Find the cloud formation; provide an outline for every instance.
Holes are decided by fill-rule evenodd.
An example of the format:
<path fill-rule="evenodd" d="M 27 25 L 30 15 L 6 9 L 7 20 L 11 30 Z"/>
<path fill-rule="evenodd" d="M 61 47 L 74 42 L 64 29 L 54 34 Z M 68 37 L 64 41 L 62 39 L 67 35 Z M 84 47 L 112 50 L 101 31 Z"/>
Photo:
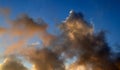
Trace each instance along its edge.
<path fill-rule="evenodd" d="M 105 36 L 105 32 L 103 31 L 97 32 L 99 33 L 94 33 L 93 28 L 93 26 L 86 21 L 84 19 L 83 15 L 80 13 L 76 13 L 73 11 L 71 11 L 69 17 L 61 24 L 61 28 L 63 32 L 62 36 L 65 41 L 63 45 L 67 47 L 63 47 L 68 49 L 64 49 L 64 51 L 61 51 L 65 53 L 65 56 L 69 56 L 69 55 L 70 53 L 70 56 L 75 57 L 76 57 L 76 60 L 74 66 L 73 64 L 71 65 L 75 67 L 73 68 L 81 67 L 79 66 L 84 65 L 87 69 L 84 70 L 90 70 L 92 67 L 92 70 L 119 70 L 119 69 L 116 65 L 112 58 L 111 59 L 111 54 L 110 50 L 111 50 L 106 41 Z M 69 57 L 67 57 L 69 58 L 71 57 Z"/>
<path fill-rule="evenodd" d="M 10 25 L 9 26 L 8 28 L 2 28 L 1 26 L 0 30 L 1 36 L 7 35 L 13 42 L 11 45 L 9 45 L 5 52 L 5 54 L 15 53 L 14 52 L 16 49 L 18 52 L 21 47 L 25 47 L 27 42 L 31 39 L 35 37 L 36 36 L 41 40 L 44 46 L 48 46 L 53 38 L 54 38 L 54 35 L 48 33 L 47 30 L 48 25 L 41 19 L 37 20 L 36 21 L 29 17 L 25 14 L 19 16 L 17 16 L 19 17 L 14 20 L 10 20 L 6 22 Z M 17 37 L 17 41 L 13 41 L 16 39 Z"/>
<path fill-rule="evenodd" d="M 27 59 L 28 60 L 33 64 L 33 70 L 64 70 L 64 66 L 63 61 L 59 59 L 57 55 L 51 51 L 47 49 L 36 49 L 30 48 L 32 49 L 28 48 L 30 49 L 26 51 L 28 52 L 24 52 L 24 55 Z"/>
<path fill-rule="evenodd" d="M 28 70 L 19 60 L 15 58 L 10 58 L 12 57 L 8 58 L 10 57 L 6 58 L 5 58 L 4 62 L 0 65 L 0 70 Z"/>
<path fill-rule="evenodd" d="M 93 25 L 87 22 L 84 18 L 83 14 L 74 12 L 75 11 L 70 11 L 70 13 L 66 20 L 62 22 L 59 26 L 59 30 L 60 34 L 53 35 L 48 32 L 48 24 L 44 21 L 41 19 L 36 20 L 32 18 L 25 14 L 18 16 L 16 19 L 7 21 L 8 25 L 9 23 L 8 27 L 0 27 L 0 33 L 1 37 L 7 36 L 9 39 L 7 39 L 7 42 L 10 38 L 10 40 L 12 43 L 6 47 L 5 52 L 5 56 L 14 55 L 21 56 L 26 60 L 30 62 L 33 66 L 33 70 L 65 70 L 65 63 L 67 63 L 67 60 L 70 59 L 72 60 L 75 57 L 74 62 L 68 65 L 68 70 L 72 69 L 74 70 L 78 69 L 89 70 L 118 70 L 120 69 L 119 58 L 118 56 L 113 59 L 113 55 L 109 46 L 107 42 L 106 43 L 105 33 L 104 31 L 96 32 L 95 34 L 94 30 Z M 7 59 L 1 66 L 2 70 L 10 70 L 10 69 L 14 70 L 19 70 L 21 67 L 22 69 L 21 70 L 27 70 L 27 68 L 21 63 L 17 60 L 12 58 Z M 27 42 L 29 41 L 36 36 L 42 42 L 42 46 L 41 44 L 33 44 L 33 43 L 28 45 Z M 16 65 L 14 68 L 13 65 Z M 18 68 L 20 68 L 19 69 L 15 69 Z"/>

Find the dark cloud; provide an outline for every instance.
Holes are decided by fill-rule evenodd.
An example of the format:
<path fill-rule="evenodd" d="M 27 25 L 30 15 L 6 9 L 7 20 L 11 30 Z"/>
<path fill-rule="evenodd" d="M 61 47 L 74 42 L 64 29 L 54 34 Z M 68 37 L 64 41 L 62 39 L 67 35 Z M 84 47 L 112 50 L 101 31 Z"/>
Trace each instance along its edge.
<path fill-rule="evenodd" d="M 111 55 L 110 48 L 107 43 L 106 40 L 105 36 L 105 32 L 103 31 L 97 32 L 99 33 L 94 33 L 93 28 L 93 26 L 86 21 L 84 19 L 82 14 L 74 12 L 75 11 L 71 11 L 69 16 L 61 25 L 61 27 L 60 27 L 63 32 L 62 36 L 65 41 L 63 45 L 67 47 L 63 47 L 66 48 L 68 48 L 61 52 L 64 52 L 67 57 L 69 54 L 70 53 L 72 56 L 72 57 L 76 56 L 77 59 L 74 66 L 73 64 L 71 65 L 76 67 L 74 68 L 81 66 L 79 65 L 84 65 L 84 66 L 89 69 L 87 69 L 87 70 L 91 69 L 89 67 L 90 65 L 93 70 L 119 70 L 117 66 L 115 64 L 110 57 Z M 68 53 L 65 52 L 70 52 Z M 71 50 L 72 48 L 72 52 Z"/>
<path fill-rule="evenodd" d="M 27 48 L 30 49 L 25 51 L 27 52 L 23 52 L 24 55 L 27 59 L 28 60 L 33 64 L 33 70 L 65 70 L 64 67 L 63 61 L 58 58 L 58 54 L 57 56 L 56 53 L 54 53 L 51 51 L 47 49 L 41 49 Z"/>
<path fill-rule="evenodd" d="M 13 58 L 9 57 L 11 58 L 7 57 L 9 58 L 5 58 L 4 62 L 0 65 L 0 70 L 28 70 L 18 59 L 11 57 Z"/>

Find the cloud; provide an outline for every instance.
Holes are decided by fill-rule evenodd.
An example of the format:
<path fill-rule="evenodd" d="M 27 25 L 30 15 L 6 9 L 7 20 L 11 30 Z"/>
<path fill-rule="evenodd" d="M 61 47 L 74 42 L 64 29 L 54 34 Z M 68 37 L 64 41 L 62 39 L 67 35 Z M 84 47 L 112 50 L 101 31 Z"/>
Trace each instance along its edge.
<path fill-rule="evenodd" d="M 30 49 L 25 51 L 24 50 L 23 54 L 27 60 L 29 60 L 33 65 L 33 70 L 55 70 L 53 69 L 58 70 L 64 70 L 64 66 L 63 61 L 59 59 L 58 55 L 55 55 L 57 54 L 47 49 L 35 49 L 32 47 L 27 49 Z"/>
<path fill-rule="evenodd" d="M 66 20 L 59 25 L 60 28 L 59 29 L 60 34 L 53 35 L 48 32 L 48 24 L 44 21 L 42 19 L 36 20 L 32 18 L 25 14 L 23 14 L 17 17 L 16 19 L 7 21 L 8 25 L 8 27 L 1 27 L 0 29 L 0 33 L 1 37 L 4 37 L 6 34 L 12 43 L 6 47 L 5 51 L 5 55 L 8 56 L 12 54 L 13 55 L 21 56 L 25 58 L 24 59 L 30 62 L 33 66 L 33 70 L 55 70 L 53 69 L 60 70 L 65 70 L 65 64 L 67 61 L 67 59 L 73 60 L 71 59 L 75 58 L 73 63 L 69 64 L 70 66 L 69 65 L 70 69 L 72 66 L 74 70 L 74 68 L 80 68 L 90 70 L 90 69 L 95 70 L 99 69 L 100 70 L 119 70 L 119 63 L 116 62 L 120 60 L 110 58 L 112 57 L 111 56 L 111 50 L 107 42 L 106 43 L 105 32 L 103 31 L 97 32 L 95 33 L 92 25 L 84 19 L 84 17 L 82 13 L 77 13 L 73 11 L 70 11 L 70 13 Z M 26 70 L 26 66 L 25 68 L 22 63 L 15 59 L 7 58 L 7 60 L 2 64 L 1 65 L 2 70 L 7 70 L 7 68 L 14 70 L 15 68 L 19 68 L 18 70 L 21 68 L 23 68 L 20 70 Z M 30 45 L 27 44 L 28 41 L 31 41 L 32 38 L 37 37 L 42 43 L 42 45 L 37 42 Z M 8 39 L 7 38 L 3 38 L 6 39 L 8 42 Z M 12 67 L 14 66 L 12 65 L 18 65 L 16 66 Z"/>
<path fill-rule="evenodd" d="M 0 66 L 0 70 L 28 70 L 18 59 L 14 58 L 6 58 L 2 64 Z"/>
<path fill-rule="evenodd" d="M 63 49 L 65 50 L 61 52 L 64 52 L 65 56 L 69 56 L 69 55 L 76 58 L 75 65 L 72 65 L 76 67 L 74 68 L 81 66 L 81 65 L 85 65 L 87 69 L 90 65 L 92 68 L 92 70 L 98 70 L 96 69 L 103 70 L 119 70 L 117 66 L 115 64 L 110 57 L 111 56 L 110 47 L 109 47 L 107 42 L 106 41 L 105 36 L 105 32 L 103 31 L 97 32 L 99 33 L 94 33 L 93 26 L 86 21 L 85 22 L 84 17 L 81 13 L 77 13 L 73 11 L 71 11 L 69 16 L 67 18 L 61 25 L 60 27 L 63 32 L 62 36 L 59 38 L 63 38 L 63 42 L 62 42 L 61 46 L 65 46 L 63 47 L 67 49 Z M 67 57 L 67 59 L 71 58 L 72 57 Z"/>
<path fill-rule="evenodd" d="M 46 46 L 48 46 L 52 40 L 53 38 L 54 40 L 55 36 L 51 34 L 50 35 L 47 31 L 48 26 L 47 23 L 46 23 L 41 19 L 35 20 L 31 18 L 27 15 L 25 14 L 21 14 L 23 15 L 17 16 L 19 17 L 14 20 L 10 20 L 6 22 L 9 24 L 9 27 L 5 28 L 1 27 L 0 31 L 0 35 L 2 36 L 7 35 L 9 39 L 10 38 L 11 39 L 13 43 L 10 45 L 8 47 L 5 52 L 6 56 L 7 55 L 11 53 L 14 53 L 16 49 L 18 52 L 20 48 L 26 46 L 26 44 L 28 41 L 36 36 L 41 40 L 43 45 Z M 14 41 L 15 38 L 17 38 L 17 41 Z"/>

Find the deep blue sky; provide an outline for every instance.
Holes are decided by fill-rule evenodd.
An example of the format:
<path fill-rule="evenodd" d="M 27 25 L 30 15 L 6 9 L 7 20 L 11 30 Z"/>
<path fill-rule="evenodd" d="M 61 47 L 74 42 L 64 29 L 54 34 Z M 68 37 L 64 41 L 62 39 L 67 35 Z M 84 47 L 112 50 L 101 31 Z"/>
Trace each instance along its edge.
<path fill-rule="evenodd" d="M 35 18 L 41 17 L 42 18 L 51 26 L 49 27 L 53 27 L 54 24 L 64 20 L 68 15 L 68 14 L 71 9 L 77 12 L 82 12 L 84 14 L 85 18 L 87 21 L 91 21 L 93 22 L 95 27 L 95 31 L 100 31 L 98 30 L 104 29 L 108 31 L 107 35 L 107 39 L 111 46 L 116 43 L 120 44 L 120 12 L 120 0 L 0 0 L 0 7 L 7 7 L 11 9 L 11 17 L 15 18 L 15 17 L 21 13 L 27 13 L 30 17 Z M 5 25 L 2 23 L 0 23 L 1 25 Z"/>

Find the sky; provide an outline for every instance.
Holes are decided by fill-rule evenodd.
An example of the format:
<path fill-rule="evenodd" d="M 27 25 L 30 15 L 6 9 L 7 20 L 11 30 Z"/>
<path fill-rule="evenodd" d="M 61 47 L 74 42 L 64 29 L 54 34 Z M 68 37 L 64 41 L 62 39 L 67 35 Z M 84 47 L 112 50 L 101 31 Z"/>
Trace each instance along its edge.
<path fill-rule="evenodd" d="M 50 31 L 54 28 L 56 23 L 61 23 L 61 21 L 64 21 L 68 15 L 70 10 L 74 10 L 76 12 L 80 12 L 84 14 L 84 17 L 88 22 L 93 23 L 94 27 L 94 29 L 96 32 L 101 30 L 105 30 L 107 33 L 106 35 L 108 43 L 110 44 L 110 46 L 114 47 L 115 44 L 120 44 L 120 26 L 120 17 L 119 19 L 120 13 L 120 0 L 0 0 L 0 8 L 9 8 L 11 10 L 11 14 L 10 15 L 11 19 L 15 19 L 16 17 L 17 16 L 22 13 L 26 13 L 31 17 L 35 19 L 40 17 L 41 18 L 47 22 L 45 23 L 48 23 L 50 27 L 49 26 L 50 30 L 48 31 Z M 1 17 L 0 21 L 0 25 L 3 26 L 7 26 L 3 21 Z"/>

